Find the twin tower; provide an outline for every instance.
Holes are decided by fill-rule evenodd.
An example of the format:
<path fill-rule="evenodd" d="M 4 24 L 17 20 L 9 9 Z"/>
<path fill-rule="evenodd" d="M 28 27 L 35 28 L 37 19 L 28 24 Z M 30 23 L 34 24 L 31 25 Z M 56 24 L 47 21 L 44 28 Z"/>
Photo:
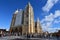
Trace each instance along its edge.
<path fill-rule="evenodd" d="M 40 24 L 39 17 L 35 23 L 34 20 L 34 16 L 33 9 L 30 3 L 28 3 L 23 11 L 21 8 L 20 10 L 16 10 L 13 15 L 10 28 L 10 33 L 18 33 L 23 35 L 30 34 L 38 33 L 42 33 L 42 29 Z"/>

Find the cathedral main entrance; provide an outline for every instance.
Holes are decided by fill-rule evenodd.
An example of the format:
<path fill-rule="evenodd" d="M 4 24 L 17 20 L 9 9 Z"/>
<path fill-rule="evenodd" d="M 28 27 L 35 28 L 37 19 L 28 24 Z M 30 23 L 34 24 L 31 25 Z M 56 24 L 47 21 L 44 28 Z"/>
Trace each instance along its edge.
<path fill-rule="evenodd" d="M 10 29 L 10 33 L 14 35 L 19 35 L 17 36 L 22 35 L 22 27 L 11 27 Z"/>

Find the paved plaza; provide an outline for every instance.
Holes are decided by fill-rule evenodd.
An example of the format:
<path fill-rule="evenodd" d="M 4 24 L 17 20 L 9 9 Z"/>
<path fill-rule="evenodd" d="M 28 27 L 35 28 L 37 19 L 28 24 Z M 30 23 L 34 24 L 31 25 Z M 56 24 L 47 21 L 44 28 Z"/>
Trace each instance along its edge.
<path fill-rule="evenodd" d="M 7 36 L 5 37 L 0 37 L 0 40 L 60 40 L 60 38 L 29 38 L 21 36 Z"/>

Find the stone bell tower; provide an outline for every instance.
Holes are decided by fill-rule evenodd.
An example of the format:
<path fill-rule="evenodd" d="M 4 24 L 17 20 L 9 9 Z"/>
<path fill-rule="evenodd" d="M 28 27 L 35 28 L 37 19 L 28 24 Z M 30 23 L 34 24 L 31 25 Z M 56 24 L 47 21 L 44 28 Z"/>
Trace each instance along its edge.
<path fill-rule="evenodd" d="M 39 17 L 35 23 L 35 33 L 42 34 L 43 33 L 40 22 Z"/>
<path fill-rule="evenodd" d="M 35 32 L 34 28 L 35 30 L 34 25 L 34 16 L 33 9 L 30 3 L 30 1 L 26 6 L 24 12 L 24 23 L 25 29 L 23 29 L 26 34 L 33 34 Z"/>

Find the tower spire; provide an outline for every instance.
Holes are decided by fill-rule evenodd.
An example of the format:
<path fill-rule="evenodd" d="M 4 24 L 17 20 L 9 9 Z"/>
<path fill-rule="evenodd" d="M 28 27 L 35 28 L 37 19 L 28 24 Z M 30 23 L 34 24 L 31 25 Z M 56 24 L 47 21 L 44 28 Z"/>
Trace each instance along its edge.
<path fill-rule="evenodd" d="M 37 22 L 40 22 L 39 18 L 37 18 Z"/>
<path fill-rule="evenodd" d="M 31 5 L 29 1 L 28 4 L 29 5 Z"/>
<path fill-rule="evenodd" d="M 32 7 L 30 3 L 31 2 L 28 2 L 25 8 L 25 9 L 31 7 Z"/>
<path fill-rule="evenodd" d="M 28 2 L 28 6 L 31 6 L 30 2 Z"/>

